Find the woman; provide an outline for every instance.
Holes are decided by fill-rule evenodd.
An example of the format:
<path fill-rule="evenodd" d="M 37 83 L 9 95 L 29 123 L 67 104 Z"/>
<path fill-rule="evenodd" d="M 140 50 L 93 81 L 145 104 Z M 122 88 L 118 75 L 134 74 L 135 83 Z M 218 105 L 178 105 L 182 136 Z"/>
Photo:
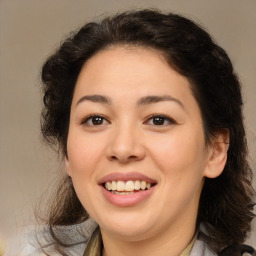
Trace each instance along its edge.
<path fill-rule="evenodd" d="M 251 171 L 247 162 L 247 148 L 242 113 L 242 101 L 239 82 L 225 51 L 217 45 L 205 31 L 193 22 L 179 15 L 162 13 L 151 10 L 123 13 L 96 23 L 87 24 L 65 41 L 57 51 L 45 63 L 42 70 L 42 79 L 44 87 L 44 109 L 42 115 L 42 134 L 51 145 L 57 145 L 64 158 L 67 172 L 58 190 L 49 214 L 48 225 L 52 241 L 43 245 L 43 251 L 51 255 L 55 252 L 64 255 L 76 255 L 69 248 L 80 248 L 77 255 L 101 255 L 105 256 L 126 255 L 242 255 L 243 251 L 256 255 L 251 247 L 241 245 L 250 230 L 253 217 L 253 190 L 251 182 Z M 86 231 L 88 216 L 98 224 L 90 235 L 82 240 L 76 239 L 71 231 L 80 223 Z"/>

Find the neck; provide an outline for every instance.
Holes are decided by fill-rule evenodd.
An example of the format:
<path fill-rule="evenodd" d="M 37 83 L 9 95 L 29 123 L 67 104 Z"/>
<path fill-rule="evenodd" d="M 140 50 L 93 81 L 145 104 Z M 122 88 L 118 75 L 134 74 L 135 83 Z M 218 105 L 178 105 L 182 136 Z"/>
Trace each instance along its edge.
<path fill-rule="evenodd" d="M 117 256 L 121 255 L 126 256 L 142 255 L 153 256 L 157 255 L 160 256 L 179 256 L 191 241 L 193 239 L 195 232 L 195 222 L 193 226 L 192 224 L 184 223 L 180 226 L 178 224 L 176 228 L 167 229 L 159 235 L 155 237 L 154 236 L 141 240 L 136 240 L 130 241 L 125 239 L 121 239 L 108 233 L 101 230 L 103 242 L 104 246 L 102 256 Z"/>

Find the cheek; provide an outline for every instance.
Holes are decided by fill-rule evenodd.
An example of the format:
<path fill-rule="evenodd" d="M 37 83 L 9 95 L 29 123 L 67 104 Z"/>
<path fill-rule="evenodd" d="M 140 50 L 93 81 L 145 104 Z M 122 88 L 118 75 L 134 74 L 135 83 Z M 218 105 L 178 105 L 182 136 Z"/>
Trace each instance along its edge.
<path fill-rule="evenodd" d="M 104 147 L 102 143 L 91 136 L 86 136 L 78 131 L 70 133 L 68 140 L 68 145 L 67 143 L 68 151 L 68 166 L 75 190 L 78 197 L 85 209 L 91 212 L 94 207 L 93 201 L 97 199 L 97 192 L 95 195 L 96 175 L 95 169 L 99 168 L 100 160 L 103 156 Z"/>
<path fill-rule="evenodd" d="M 162 192 L 162 208 L 165 209 L 167 215 L 176 208 L 178 212 L 185 207 L 184 206 L 197 208 L 197 206 L 201 191 L 203 182 L 204 159 L 202 156 L 202 151 L 198 145 L 192 139 L 189 143 L 184 137 L 183 139 L 174 139 L 168 142 L 165 142 L 164 147 L 160 147 L 155 151 L 154 162 L 157 166 L 157 167 L 161 172 L 162 181 L 161 186 Z"/>
<path fill-rule="evenodd" d="M 151 157 L 159 170 L 161 170 L 163 178 L 167 183 L 170 189 L 175 188 L 177 189 L 177 186 L 184 187 L 191 183 L 197 184 L 201 182 L 205 165 L 205 153 L 204 138 L 202 133 L 198 132 L 192 134 L 190 129 L 190 133 L 185 129 L 180 132 L 175 133 L 175 136 L 170 134 L 169 136 L 161 138 L 158 137 L 158 140 L 151 143 L 155 147 L 151 147 Z"/>
<path fill-rule="evenodd" d="M 182 166 L 188 164 L 194 165 L 196 161 L 203 161 L 204 151 L 204 146 L 202 140 L 195 137 L 191 137 L 182 135 L 180 136 L 171 136 L 166 138 L 162 138 L 162 141 L 157 138 L 157 143 L 151 143 L 154 145 L 151 150 L 156 158 L 154 159 L 159 159 L 158 163 L 166 164 Z"/>
<path fill-rule="evenodd" d="M 69 164 L 73 175 L 89 175 L 95 169 L 95 165 L 99 164 L 99 159 L 103 157 L 104 147 L 104 142 L 103 138 L 99 139 L 95 139 L 93 135 L 86 136 L 82 133 L 76 132 L 74 132 L 69 135 L 67 147 L 68 147 Z"/>

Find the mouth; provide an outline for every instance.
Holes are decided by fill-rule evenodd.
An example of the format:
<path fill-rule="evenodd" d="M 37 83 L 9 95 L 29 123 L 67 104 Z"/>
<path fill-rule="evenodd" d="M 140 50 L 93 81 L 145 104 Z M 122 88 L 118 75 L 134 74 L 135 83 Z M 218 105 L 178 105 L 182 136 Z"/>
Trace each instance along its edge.
<path fill-rule="evenodd" d="M 156 183 L 153 183 L 142 180 L 134 180 L 136 181 L 130 180 L 126 181 L 120 180 L 115 180 L 111 181 L 108 181 L 102 184 L 102 185 L 105 189 L 113 194 L 120 195 L 131 195 L 140 192 L 148 190 L 152 187 L 156 185 Z"/>
<path fill-rule="evenodd" d="M 122 172 L 116 172 L 107 175 L 100 179 L 98 184 L 100 185 L 103 197 L 109 202 L 114 205 L 120 207 L 130 207 L 135 206 L 143 202 L 146 202 L 151 196 L 154 192 L 157 184 L 158 184 L 157 180 L 151 178 L 141 173 L 137 172 L 128 172 L 130 173 Z"/>

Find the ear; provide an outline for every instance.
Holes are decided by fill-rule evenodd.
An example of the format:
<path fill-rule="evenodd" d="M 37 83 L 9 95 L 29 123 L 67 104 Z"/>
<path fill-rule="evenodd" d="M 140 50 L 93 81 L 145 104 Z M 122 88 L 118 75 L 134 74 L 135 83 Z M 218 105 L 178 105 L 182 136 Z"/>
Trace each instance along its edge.
<path fill-rule="evenodd" d="M 222 172 L 224 169 L 227 159 L 227 154 L 229 146 L 230 138 L 229 130 L 227 129 L 220 129 L 215 133 L 213 138 L 209 146 L 208 153 L 208 159 L 204 173 L 204 176 L 210 178 L 215 178 L 219 176 Z"/>
<path fill-rule="evenodd" d="M 67 173 L 70 177 L 72 176 L 71 173 L 70 165 L 69 161 L 68 156 L 65 156 L 65 165 Z"/>

